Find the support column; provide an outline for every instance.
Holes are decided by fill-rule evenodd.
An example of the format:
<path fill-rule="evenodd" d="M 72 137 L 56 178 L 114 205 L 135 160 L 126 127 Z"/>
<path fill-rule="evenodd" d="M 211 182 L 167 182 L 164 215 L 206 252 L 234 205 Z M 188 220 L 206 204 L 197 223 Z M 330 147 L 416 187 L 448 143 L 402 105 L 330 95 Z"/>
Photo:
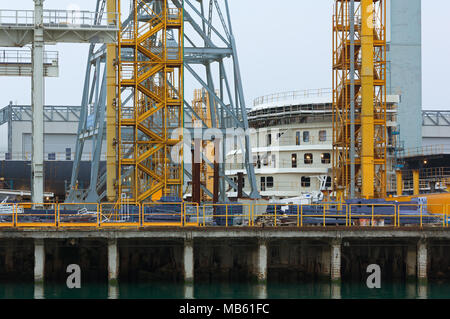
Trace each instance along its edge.
<path fill-rule="evenodd" d="M 256 273 L 257 279 L 259 283 L 266 283 L 267 279 L 267 267 L 268 261 L 267 246 L 267 242 L 263 240 L 259 242 L 256 263 L 257 263 L 256 268 Z"/>
<path fill-rule="evenodd" d="M 341 299 L 341 283 L 337 281 L 332 281 L 330 287 L 330 295 L 331 299 Z"/>
<path fill-rule="evenodd" d="M 35 239 L 34 242 L 35 249 L 34 250 L 34 280 L 36 284 L 41 284 L 44 282 L 45 266 L 45 250 L 44 239 Z"/>
<path fill-rule="evenodd" d="M 428 285 L 424 282 L 419 282 L 417 285 L 417 299 L 427 299 L 428 297 Z"/>
<path fill-rule="evenodd" d="M 43 64 L 44 46 L 43 33 L 43 4 L 44 0 L 34 0 L 35 4 L 34 13 L 34 37 L 32 51 L 32 63 L 33 67 L 32 80 L 32 161 L 31 169 L 32 185 L 32 201 L 35 203 L 43 203 L 44 199 L 44 71 Z"/>
<path fill-rule="evenodd" d="M 193 283 L 186 283 L 184 287 L 184 299 L 194 299 L 194 290 Z"/>
<path fill-rule="evenodd" d="M 118 299 L 119 297 L 119 288 L 118 286 L 114 284 L 110 284 L 109 286 L 108 284 L 108 299 Z"/>
<path fill-rule="evenodd" d="M 15 271 L 14 270 L 14 251 L 15 247 L 13 246 L 8 246 L 6 247 L 5 248 L 5 270 L 7 273 Z M 12 245 L 14 245 L 13 243 Z"/>
<path fill-rule="evenodd" d="M 110 284 L 115 285 L 116 285 L 118 281 L 119 271 L 119 255 L 117 243 L 117 239 L 111 239 L 109 240 L 108 241 L 108 280 Z"/>
<path fill-rule="evenodd" d="M 417 247 L 415 246 L 408 246 L 407 250 L 406 263 L 406 275 L 408 279 L 414 279 L 416 278 L 417 258 Z"/>
<path fill-rule="evenodd" d="M 427 281 L 427 256 L 428 252 L 427 248 L 427 244 L 425 240 L 419 240 L 417 247 L 417 276 L 419 283 Z"/>
<path fill-rule="evenodd" d="M 117 197 L 115 185 L 117 177 L 117 171 L 116 144 L 117 140 L 116 125 L 117 122 L 116 117 L 116 74 L 115 61 L 117 57 L 116 48 L 116 44 L 112 43 L 113 44 L 107 44 L 106 67 L 107 77 L 107 91 L 106 114 L 106 137 L 107 159 L 106 167 L 107 173 L 106 191 L 108 201 L 113 201 L 117 200 Z M 107 12 L 111 13 L 119 11 L 116 5 L 117 0 L 107 0 Z M 112 14 L 108 14 L 108 23 L 115 22 L 117 17 Z"/>
<path fill-rule="evenodd" d="M 396 173 L 396 188 L 397 196 L 402 196 L 403 194 L 403 185 L 402 172 L 401 170 L 397 170 Z"/>
<path fill-rule="evenodd" d="M 330 278 L 331 274 L 331 250 L 329 245 L 323 247 L 321 257 L 321 267 L 322 265 L 321 272 L 321 276 L 323 276 L 325 278 Z"/>
<path fill-rule="evenodd" d="M 332 241 L 331 246 L 331 280 L 334 281 L 340 281 L 341 279 L 341 241 L 340 239 L 336 239 Z"/>
<path fill-rule="evenodd" d="M 419 176 L 419 170 L 414 170 L 413 173 L 413 194 L 414 196 L 418 196 L 420 193 Z"/>
<path fill-rule="evenodd" d="M 184 245 L 184 275 L 185 283 L 193 283 L 194 279 L 194 244 L 192 239 L 186 239 Z"/>
<path fill-rule="evenodd" d="M 373 0 L 361 0 L 361 53 L 362 58 L 361 67 L 361 94 L 362 98 L 361 117 L 361 124 L 362 146 L 361 154 L 362 186 L 362 198 L 373 198 L 375 194 L 374 191 L 374 175 L 375 171 L 374 162 L 374 107 L 374 33 L 373 24 L 370 23 L 374 13 L 373 6 Z"/>

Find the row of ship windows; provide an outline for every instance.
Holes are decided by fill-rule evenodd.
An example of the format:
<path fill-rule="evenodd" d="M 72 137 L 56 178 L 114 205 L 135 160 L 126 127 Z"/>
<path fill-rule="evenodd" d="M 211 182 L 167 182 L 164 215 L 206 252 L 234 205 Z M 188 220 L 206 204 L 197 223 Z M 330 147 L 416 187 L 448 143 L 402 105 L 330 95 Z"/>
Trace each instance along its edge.
<path fill-rule="evenodd" d="M 302 141 L 304 142 L 302 143 L 309 143 L 310 141 L 310 132 L 308 131 L 302 131 L 304 132 L 297 131 L 295 136 L 296 144 L 297 145 L 301 145 Z M 319 142 L 323 142 L 327 141 L 327 131 L 325 130 L 320 130 L 319 133 Z M 272 145 L 272 134 L 270 133 L 266 135 L 266 139 L 267 145 L 268 146 Z M 285 133 L 278 133 L 278 138 L 279 138 Z"/>
<path fill-rule="evenodd" d="M 71 148 L 66 148 L 65 151 L 65 160 L 69 160 L 68 161 L 72 160 L 72 152 Z M 51 153 L 47 153 L 47 160 L 52 161 L 52 160 L 56 160 L 56 152 L 49 152 Z M 6 153 L 5 154 L 5 160 L 12 160 L 12 154 L 8 152 Z"/>
<path fill-rule="evenodd" d="M 260 189 L 261 191 L 265 191 L 267 189 L 273 189 L 274 187 L 274 177 L 272 176 L 261 176 L 260 179 Z M 310 188 L 311 186 L 311 177 L 306 176 L 302 176 L 301 179 L 301 187 L 306 188 Z M 331 188 L 331 177 L 327 176 L 325 187 L 329 188 L 330 186 Z M 242 178 L 242 188 L 246 187 L 245 186 L 245 178 Z M 238 179 L 237 177 L 233 177 L 233 181 L 237 184 L 238 183 Z"/>
<path fill-rule="evenodd" d="M 254 158 L 254 162 L 259 170 L 261 168 L 261 164 L 265 166 L 269 166 L 269 159 L 271 162 L 270 166 L 276 167 L 276 156 L 274 155 L 269 156 L 269 155 L 261 157 L 260 155 L 255 155 Z M 314 157 L 312 153 L 305 153 L 304 156 L 303 163 L 307 165 L 310 165 L 314 163 Z M 322 153 L 320 157 L 321 163 L 324 164 L 330 164 L 331 162 L 331 154 L 329 153 Z M 293 168 L 297 168 L 298 166 L 298 157 L 296 153 L 291 154 L 291 167 Z"/>

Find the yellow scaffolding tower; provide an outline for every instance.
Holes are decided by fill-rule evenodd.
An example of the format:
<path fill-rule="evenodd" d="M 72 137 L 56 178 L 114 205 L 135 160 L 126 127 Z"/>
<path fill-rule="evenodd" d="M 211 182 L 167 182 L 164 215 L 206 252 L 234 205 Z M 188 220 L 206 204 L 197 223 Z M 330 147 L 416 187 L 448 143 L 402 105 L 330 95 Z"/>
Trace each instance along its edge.
<path fill-rule="evenodd" d="M 365 198 L 382 198 L 386 196 L 386 151 L 387 143 L 386 110 L 386 11 L 385 0 L 355 0 L 354 11 L 350 11 L 350 0 L 336 0 L 333 21 L 333 171 L 334 190 L 338 199 L 349 198 L 351 185 L 350 168 L 353 162 L 355 169 L 355 196 Z M 355 159 L 350 159 L 351 137 L 351 97 L 350 93 L 351 85 L 350 75 L 351 65 L 350 53 L 351 49 L 350 28 L 352 13 L 354 17 L 354 62 L 355 76 L 354 80 L 355 130 Z"/>
<path fill-rule="evenodd" d="M 177 147 L 183 136 L 172 136 L 175 130 L 183 127 L 183 9 L 174 7 L 168 0 L 161 0 L 150 3 L 144 0 L 132 0 L 133 21 L 121 30 L 118 43 L 117 102 L 117 190 L 120 198 L 126 198 L 131 201 L 140 202 L 158 199 L 162 196 L 181 196 L 183 180 L 181 160 L 183 151 Z"/>

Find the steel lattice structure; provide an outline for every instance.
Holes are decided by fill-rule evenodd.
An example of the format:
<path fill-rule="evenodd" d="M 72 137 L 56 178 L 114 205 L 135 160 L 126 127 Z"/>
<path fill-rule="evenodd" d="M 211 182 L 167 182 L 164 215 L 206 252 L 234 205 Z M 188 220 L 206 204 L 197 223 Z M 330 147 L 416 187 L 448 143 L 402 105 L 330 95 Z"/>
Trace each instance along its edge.
<path fill-rule="evenodd" d="M 354 1 L 353 5 L 351 0 L 336 0 L 333 22 L 333 144 L 334 154 L 333 159 L 334 189 L 338 199 L 350 198 L 351 176 L 351 164 L 355 166 L 355 197 L 377 198 L 386 196 L 386 148 L 387 144 L 386 111 L 386 10 L 385 0 L 366 0 Z M 352 17 L 354 17 L 354 72 L 354 122 L 351 121 L 351 60 L 351 25 Z M 355 154 L 354 159 L 349 155 L 352 143 L 351 133 L 352 123 L 354 127 L 354 138 Z"/>
<path fill-rule="evenodd" d="M 183 109 L 183 10 L 168 1 L 156 1 L 152 4 L 146 1 L 136 0 L 133 4 L 134 19 L 126 28 L 122 28 L 119 38 L 118 49 L 117 114 L 117 177 L 119 194 L 126 194 L 129 199 L 140 202 L 163 195 L 182 196 L 182 164 L 174 164 L 170 157 L 172 148 L 181 141 L 170 137 L 173 130 L 182 127 Z M 126 104 L 125 100 L 130 94 L 133 98 Z M 122 55 L 122 51 L 128 51 L 128 55 Z"/>
<path fill-rule="evenodd" d="M 101 56 L 102 74 L 106 74 L 107 81 L 96 89 L 92 77 L 87 76 L 94 64 L 89 62 L 85 85 L 85 95 L 90 96 L 106 91 L 106 107 L 103 103 L 103 96 L 94 107 L 102 114 L 106 111 L 106 129 L 96 130 L 106 142 L 107 152 L 107 172 L 94 183 L 92 175 L 89 190 L 74 190 L 78 164 L 74 164 L 71 193 L 76 193 L 77 200 L 87 201 L 87 194 L 97 195 L 97 200 L 102 200 L 107 196 L 110 201 L 125 197 L 138 202 L 157 199 L 164 195 L 181 196 L 186 189 L 186 181 L 192 178 L 192 166 L 176 164 L 170 153 L 175 149 L 181 157 L 191 145 L 184 144 L 179 153 L 176 148 L 183 137 L 173 138 L 172 133 L 178 126 L 192 131 L 195 121 L 204 130 L 215 128 L 224 134 L 228 127 L 248 130 L 248 124 L 240 70 L 227 0 L 184 1 L 174 0 L 131 0 L 129 14 L 121 24 L 120 39 L 116 46 L 106 45 L 97 50 L 90 51 L 90 61 Z M 194 89 L 202 88 L 214 108 L 209 108 L 207 118 L 211 118 L 211 123 L 204 123 L 205 115 L 197 113 L 184 95 L 185 76 Z M 242 166 L 248 177 L 252 192 L 243 196 L 258 198 L 254 168 L 250 160 L 251 154 L 249 136 L 241 136 L 239 142 L 245 160 Z M 226 201 L 226 187 L 237 190 L 237 184 L 225 175 L 225 165 L 223 160 L 219 166 L 219 200 Z M 126 1 L 98 0 L 97 8 L 103 11 L 106 1 L 109 12 L 117 8 L 123 14 Z M 214 140 L 221 152 L 222 159 L 225 159 L 225 143 L 212 137 L 201 136 L 202 140 Z M 202 153 L 203 164 L 214 169 L 214 164 Z M 202 190 L 212 199 L 213 193 L 203 184 Z M 100 116 L 95 118 L 94 127 L 99 128 L 102 120 Z M 78 140 L 77 152 L 82 152 L 82 139 Z M 79 137 L 86 133 L 80 124 Z M 91 163 L 95 173 L 99 163 Z M 102 148 L 100 142 L 95 150 Z"/>

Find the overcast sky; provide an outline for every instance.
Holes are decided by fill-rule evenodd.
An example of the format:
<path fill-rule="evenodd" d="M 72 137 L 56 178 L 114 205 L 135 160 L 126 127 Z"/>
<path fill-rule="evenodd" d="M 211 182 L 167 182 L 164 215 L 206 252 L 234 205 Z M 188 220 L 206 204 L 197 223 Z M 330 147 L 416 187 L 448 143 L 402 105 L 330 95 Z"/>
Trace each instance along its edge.
<path fill-rule="evenodd" d="M 327 88 L 331 87 L 331 32 L 332 11 L 334 0 L 229 0 L 234 33 L 236 38 L 246 100 L 249 105 L 256 97 L 272 93 L 303 89 Z M 425 109 L 450 109 L 450 94 L 448 76 L 450 72 L 450 42 L 443 37 L 450 29 L 450 20 L 448 16 L 450 9 L 450 0 L 423 0 L 422 5 L 423 61 L 423 105 Z M 59 50 L 60 62 L 60 77 L 46 79 L 46 90 L 45 103 L 56 105 L 80 105 L 88 45 L 59 44 L 54 46 L 47 46 L 46 50 Z M 30 104 L 31 90 L 31 78 L 0 77 L 0 109 L 11 101 L 18 104 Z M 46 0 L 44 4 L 46 9 L 73 9 L 78 7 L 84 10 L 94 10 L 96 0 Z M 33 0 L 0 0 L 0 9 L 33 9 Z M 6 132 L 3 128 L 0 132 L 0 137 L 4 137 Z M 0 151 L 5 147 L 0 138 Z"/>

